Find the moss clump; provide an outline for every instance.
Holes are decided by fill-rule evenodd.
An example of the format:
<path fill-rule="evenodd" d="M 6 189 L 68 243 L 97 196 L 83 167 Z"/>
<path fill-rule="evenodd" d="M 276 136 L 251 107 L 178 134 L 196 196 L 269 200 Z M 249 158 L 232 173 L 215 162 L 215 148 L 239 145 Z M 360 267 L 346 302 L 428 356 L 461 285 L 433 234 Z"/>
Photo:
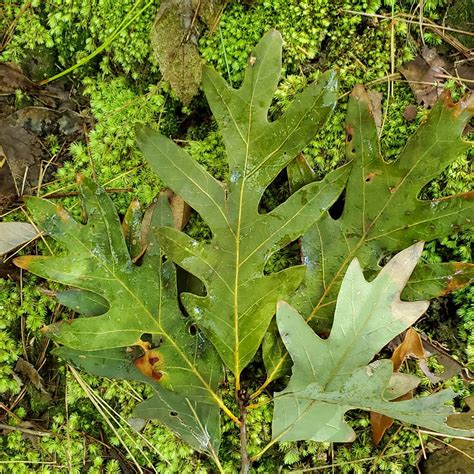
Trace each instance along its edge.
<path fill-rule="evenodd" d="M 62 68 L 70 67 L 91 53 L 120 29 L 120 33 L 116 35 L 107 52 L 88 64 L 86 68 L 78 69 L 77 74 L 82 77 L 89 72 L 100 70 L 101 75 L 109 75 L 114 76 L 121 72 L 127 73 L 131 78 L 138 80 L 148 75 L 152 77 L 157 75 L 157 68 L 151 58 L 151 49 L 148 37 L 156 10 L 159 5 L 159 0 L 151 4 L 126 28 L 121 29 L 125 19 L 131 19 L 146 5 L 146 1 L 124 0 L 118 2 L 83 0 L 53 0 L 46 2 L 36 0 L 19 5 L 15 2 L 7 1 L 1 26 L 5 29 L 14 24 L 14 32 L 5 51 L 0 56 L 1 61 L 22 62 L 30 50 L 34 50 L 39 46 L 44 46 L 53 51 L 56 62 Z"/>

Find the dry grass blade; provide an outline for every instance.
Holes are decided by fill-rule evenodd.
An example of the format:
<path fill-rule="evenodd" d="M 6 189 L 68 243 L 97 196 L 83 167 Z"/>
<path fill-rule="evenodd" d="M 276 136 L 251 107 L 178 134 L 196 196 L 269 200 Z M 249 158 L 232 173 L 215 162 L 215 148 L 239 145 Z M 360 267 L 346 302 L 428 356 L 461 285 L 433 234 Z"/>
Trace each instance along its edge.
<path fill-rule="evenodd" d="M 117 429 L 112 422 L 113 421 L 118 427 L 134 445 L 137 450 L 141 453 L 151 467 L 153 466 L 151 461 L 143 450 L 138 442 L 133 437 L 137 436 L 157 454 L 169 465 L 169 461 L 160 453 L 158 449 L 149 442 L 144 436 L 133 430 L 133 436 L 127 431 L 131 428 L 127 421 L 114 410 L 85 382 L 77 371 L 72 366 L 68 366 L 74 378 L 78 383 L 96 408 L 104 420 L 117 437 L 134 463 L 139 472 L 143 474 L 144 472 Z"/>

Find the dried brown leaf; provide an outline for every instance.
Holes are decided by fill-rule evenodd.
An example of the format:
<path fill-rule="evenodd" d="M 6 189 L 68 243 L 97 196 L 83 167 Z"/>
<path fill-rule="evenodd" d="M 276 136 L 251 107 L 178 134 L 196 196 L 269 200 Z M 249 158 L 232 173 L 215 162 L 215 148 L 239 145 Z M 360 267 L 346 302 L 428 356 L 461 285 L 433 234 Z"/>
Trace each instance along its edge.
<path fill-rule="evenodd" d="M 188 104 L 198 92 L 202 77 L 202 65 L 197 46 L 197 36 L 194 30 L 193 20 L 194 16 L 191 1 L 165 0 L 161 4 L 152 29 L 151 38 L 152 47 L 164 79 L 169 82 L 178 97 L 184 104 Z"/>
<path fill-rule="evenodd" d="M 403 362 L 409 357 L 414 357 L 420 359 L 424 358 L 423 344 L 420 336 L 414 328 L 409 328 L 406 332 L 403 342 L 396 348 L 392 355 L 391 360 L 393 364 L 393 368 L 394 372 L 398 372 Z M 381 414 L 373 412 L 370 413 L 370 418 L 373 444 L 378 445 L 384 434 L 392 425 L 394 420 L 391 418 Z M 407 400 L 412 398 L 412 390 L 394 400 L 395 401 Z"/>

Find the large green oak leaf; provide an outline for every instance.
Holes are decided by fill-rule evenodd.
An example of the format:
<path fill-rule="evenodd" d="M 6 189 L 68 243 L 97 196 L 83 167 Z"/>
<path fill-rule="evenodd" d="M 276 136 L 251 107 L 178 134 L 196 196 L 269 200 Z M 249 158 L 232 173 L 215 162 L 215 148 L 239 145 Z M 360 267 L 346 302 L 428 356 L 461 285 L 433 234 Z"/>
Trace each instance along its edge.
<path fill-rule="evenodd" d="M 367 275 L 374 275 L 380 270 L 379 261 L 419 240 L 427 241 L 451 235 L 455 232 L 471 228 L 474 220 L 473 193 L 466 193 L 432 201 L 420 199 L 419 195 L 425 185 L 440 174 L 447 166 L 472 147 L 472 143 L 463 140 L 462 133 L 474 112 L 474 93 L 454 104 L 448 95 L 444 95 L 408 142 L 396 161 L 387 163 L 381 156 L 377 129 L 370 99 L 363 86 L 356 86 L 349 100 L 346 122 L 346 155 L 351 164 L 351 169 L 345 190 L 342 216 L 335 218 L 327 213 L 305 233 L 300 242 L 302 258 L 307 270 L 303 284 L 290 301 L 314 328 L 321 332 L 327 332 L 331 326 L 335 303 L 343 276 L 353 258 L 358 259 Z M 428 299 L 444 295 L 469 284 L 473 280 L 474 264 L 453 262 L 431 263 L 419 262 L 404 291 L 402 299 Z M 287 372 L 289 360 L 275 330 L 266 335 L 263 355 L 267 372 L 266 385 Z M 314 173 L 303 157 L 293 161 L 288 169 L 290 188 L 293 193 L 314 180 Z"/>
<path fill-rule="evenodd" d="M 259 213 L 259 204 L 265 190 L 279 173 L 310 141 L 334 108 L 337 95 L 337 78 L 334 72 L 324 73 L 318 82 L 309 86 L 300 94 L 282 117 L 272 122 L 268 121 L 268 111 L 280 76 L 282 39 L 278 32 L 269 31 L 251 54 L 243 83 L 238 90 L 231 87 L 210 67 L 203 68 L 203 88 L 224 140 L 229 163 L 229 180 L 224 183 L 218 182 L 184 150 L 167 138 L 148 128 L 141 128 L 137 134 L 139 145 L 150 166 L 166 184 L 200 214 L 212 231 L 212 241 L 202 244 L 173 228 L 159 229 L 158 239 L 167 254 L 175 263 L 200 279 L 206 287 L 206 296 L 182 293 L 182 300 L 188 312 L 215 347 L 225 364 L 236 376 L 239 389 L 239 375 L 256 353 L 274 314 L 276 302 L 291 295 L 301 283 L 305 272 L 305 266 L 292 267 L 266 276 L 263 268 L 272 254 L 297 239 L 322 216 L 339 195 L 344 185 L 348 171 L 345 166 L 327 175 L 324 180 L 303 187 L 286 201 L 267 214 Z"/>
<path fill-rule="evenodd" d="M 64 347 L 59 352 L 61 356 L 94 373 L 108 376 L 146 381 L 155 389 L 156 394 L 147 406 L 153 405 L 158 419 L 180 435 L 190 427 L 191 437 L 196 430 L 188 417 L 194 417 L 194 424 L 201 424 L 210 435 L 208 446 L 202 443 L 203 435 L 193 445 L 211 453 L 216 450 L 219 443 L 219 407 L 237 421 L 216 392 L 223 367 L 212 345 L 206 342 L 201 334 L 193 329 L 179 307 L 175 266 L 165 258 L 152 230 L 165 225 L 172 225 L 172 216 L 165 195 L 158 198 L 152 215 L 147 250 L 139 265 L 132 262 L 117 212 L 106 192 L 89 180 L 81 177 L 79 181 L 81 198 L 88 217 L 86 224 L 78 223 L 62 208 L 47 200 L 34 197 L 28 199 L 27 206 L 37 225 L 62 246 L 65 252 L 58 256 L 26 256 L 15 259 L 15 264 L 40 276 L 79 289 L 66 295 L 68 305 L 90 314 L 97 314 L 102 306 L 105 312 L 98 316 L 78 318 L 49 325 L 45 328 L 46 334 Z M 178 415 L 174 416 L 169 413 L 183 413 L 183 406 L 187 408 L 188 423 L 182 424 Z M 97 360 L 102 360 L 102 367 L 97 368 Z M 89 295 L 97 295 L 98 299 L 91 299 Z"/>

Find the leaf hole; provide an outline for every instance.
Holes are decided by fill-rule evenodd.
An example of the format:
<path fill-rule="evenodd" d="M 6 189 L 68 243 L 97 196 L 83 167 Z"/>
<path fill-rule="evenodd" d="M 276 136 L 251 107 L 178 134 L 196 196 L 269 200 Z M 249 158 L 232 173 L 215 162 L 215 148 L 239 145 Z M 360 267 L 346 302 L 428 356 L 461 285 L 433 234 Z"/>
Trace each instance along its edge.
<path fill-rule="evenodd" d="M 191 324 L 188 329 L 190 335 L 195 336 L 197 333 L 197 327 L 193 324 Z"/>
<path fill-rule="evenodd" d="M 332 219 L 336 220 L 340 218 L 342 216 L 344 209 L 345 205 L 346 191 L 344 190 L 339 197 L 334 203 L 328 210 L 328 212 Z"/>
<path fill-rule="evenodd" d="M 169 414 L 171 415 L 169 416 L 176 417 L 178 416 L 178 413 L 175 411 L 171 411 Z"/>
<path fill-rule="evenodd" d="M 141 336 L 141 340 L 150 344 L 151 346 L 153 342 L 153 337 L 151 333 L 145 333 Z"/>
<path fill-rule="evenodd" d="M 299 242 L 294 240 L 276 252 L 271 255 L 266 262 L 264 269 L 264 274 L 267 275 L 281 271 L 292 266 L 299 265 L 302 263 L 302 259 L 300 255 Z"/>
<path fill-rule="evenodd" d="M 260 201 L 258 210 L 260 214 L 265 214 L 270 212 L 287 199 L 290 195 L 287 177 L 286 169 L 283 169 L 276 177 L 272 182 L 265 190 Z"/>

